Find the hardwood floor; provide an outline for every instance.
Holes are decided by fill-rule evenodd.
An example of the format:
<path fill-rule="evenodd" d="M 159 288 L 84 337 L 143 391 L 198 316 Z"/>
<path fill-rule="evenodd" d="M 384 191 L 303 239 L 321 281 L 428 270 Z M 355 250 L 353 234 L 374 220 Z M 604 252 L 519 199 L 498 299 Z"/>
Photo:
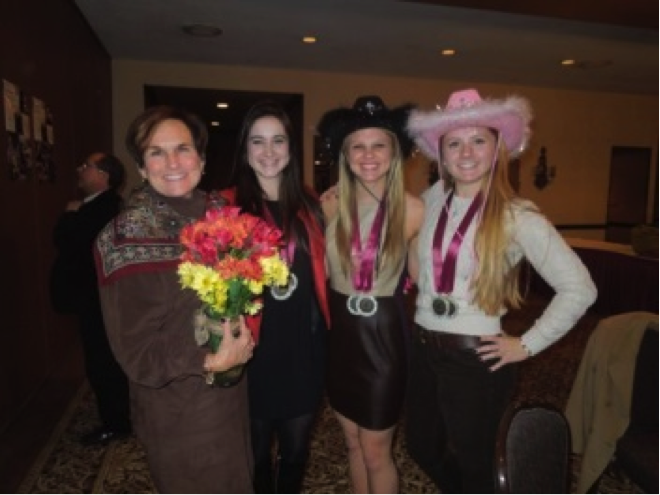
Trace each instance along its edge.
<path fill-rule="evenodd" d="M 84 376 L 82 353 L 78 345 L 74 345 L 54 370 L 51 376 L 45 380 L 41 388 L 15 421 L 0 433 L 0 493 L 15 493 L 21 482 L 48 440 L 74 395 L 83 382 Z"/>

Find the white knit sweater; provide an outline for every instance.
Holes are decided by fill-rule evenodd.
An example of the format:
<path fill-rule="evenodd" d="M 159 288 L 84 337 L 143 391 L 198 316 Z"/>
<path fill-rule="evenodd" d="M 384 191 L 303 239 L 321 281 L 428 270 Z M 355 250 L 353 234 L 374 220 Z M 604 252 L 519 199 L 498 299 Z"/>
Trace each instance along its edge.
<path fill-rule="evenodd" d="M 597 292 L 590 275 L 581 260 L 547 219 L 541 214 L 531 209 L 516 208 L 510 227 L 513 241 L 507 252 L 512 264 L 525 257 L 539 274 L 554 290 L 555 294 L 540 318 L 522 336 L 523 344 L 535 355 L 558 340 L 572 328 L 596 298 Z M 501 308 L 499 316 L 488 316 L 478 307 L 471 303 L 472 295 L 469 287 L 472 274 L 476 266 L 473 245 L 477 222 L 473 220 L 465 235 L 459 251 L 452 297 L 458 304 L 458 314 L 453 318 L 437 316 L 432 309 L 432 303 L 437 294 L 435 290 L 432 253 L 433 239 L 438 219 L 448 197 L 439 181 L 422 195 L 426 206 L 424 223 L 420 233 L 418 251 L 420 268 L 418 284 L 419 292 L 416 304 L 415 322 L 428 330 L 475 335 L 491 335 L 501 333 L 501 316 L 506 313 L 506 308 Z M 471 200 L 454 196 L 450 210 L 448 225 L 442 245 L 442 256 L 444 257 L 455 231 L 468 208 Z"/>

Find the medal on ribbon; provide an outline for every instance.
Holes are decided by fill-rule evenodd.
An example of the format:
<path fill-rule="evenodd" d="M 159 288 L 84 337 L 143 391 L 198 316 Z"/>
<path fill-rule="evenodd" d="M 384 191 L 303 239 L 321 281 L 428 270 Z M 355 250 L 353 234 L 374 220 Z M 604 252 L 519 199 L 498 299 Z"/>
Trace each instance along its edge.
<path fill-rule="evenodd" d="M 347 308 L 352 315 L 367 317 L 374 315 L 377 311 L 378 307 L 378 303 L 375 297 L 370 295 L 354 294 L 347 299 Z"/>
<path fill-rule="evenodd" d="M 350 295 L 348 298 L 346 303 L 348 311 L 353 315 L 357 315 L 356 316 L 360 315 L 357 305 L 359 297 L 361 296 L 357 295 Z"/>
<path fill-rule="evenodd" d="M 357 307 L 358 313 L 362 316 L 368 317 L 375 314 L 378 308 L 378 303 L 374 296 L 368 295 L 362 295 L 358 297 Z"/>
<path fill-rule="evenodd" d="M 271 286 L 270 291 L 273 298 L 277 300 L 284 300 L 288 299 L 298 286 L 298 279 L 294 273 L 290 272 L 288 278 L 288 282 L 286 286 Z"/>
<path fill-rule="evenodd" d="M 290 269 L 287 286 L 270 286 L 270 292 L 273 299 L 280 301 L 288 299 L 296 289 L 298 285 L 298 280 L 295 274 Z M 280 250 L 280 253 L 282 258 L 290 268 L 292 267 L 295 250 L 295 245 L 293 239 L 289 238 L 287 241 L 286 246 Z M 277 225 L 269 209 L 267 204 L 263 203 L 264 216 L 266 221 L 273 226 L 277 226 Z"/>
<path fill-rule="evenodd" d="M 457 303 L 448 295 L 440 295 L 433 299 L 432 306 L 433 310 L 436 315 L 444 317 L 453 318 L 457 314 L 458 308 Z"/>
<path fill-rule="evenodd" d="M 352 272 L 352 282 L 354 289 L 360 293 L 349 296 L 346 303 L 348 311 L 353 315 L 367 317 L 373 316 L 378 310 L 378 302 L 375 296 L 364 294 L 372 289 L 374 276 L 376 268 L 376 259 L 380 243 L 381 234 L 383 227 L 386 210 L 386 197 L 380 200 L 377 212 L 372 224 L 366 246 L 362 246 L 357 208 L 357 204 L 354 205 L 351 238 L 351 249 L 352 259 L 357 260 L 357 265 Z"/>
<path fill-rule="evenodd" d="M 451 295 L 454 287 L 456 267 L 459 250 L 466 232 L 475 215 L 481 206 L 483 197 L 481 191 L 475 196 L 465 216 L 453 236 L 443 260 L 442 251 L 443 240 L 448 220 L 448 210 L 453 199 L 454 191 L 452 190 L 447 199 L 439 218 L 434 235 L 432 252 L 433 258 L 433 269 L 434 281 L 437 294 L 432 303 L 433 312 L 439 317 L 452 318 L 458 314 L 458 305 Z"/>

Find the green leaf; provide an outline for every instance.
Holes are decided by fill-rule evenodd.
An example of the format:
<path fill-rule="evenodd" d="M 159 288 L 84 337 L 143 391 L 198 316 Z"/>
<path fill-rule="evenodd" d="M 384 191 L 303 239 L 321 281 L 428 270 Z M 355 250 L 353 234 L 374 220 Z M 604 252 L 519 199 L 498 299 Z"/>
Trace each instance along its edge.
<path fill-rule="evenodd" d="M 210 349 L 212 353 L 216 353 L 218 350 L 222 340 L 222 335 L 211 332 L 209 338 L 208 344 Z"/>

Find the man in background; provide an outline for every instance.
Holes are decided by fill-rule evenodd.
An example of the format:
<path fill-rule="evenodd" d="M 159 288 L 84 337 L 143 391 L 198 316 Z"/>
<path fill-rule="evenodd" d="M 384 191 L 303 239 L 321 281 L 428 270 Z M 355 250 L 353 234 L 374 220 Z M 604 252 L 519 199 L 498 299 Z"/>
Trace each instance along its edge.
<path fill-rule="evenodd" d="M 54 309 L 60 313 L 72 313 L 78 315 L 85 362 L 86 375 L 96 399 L 101 425 L 81 438 L 84 445 L 102 445 L 127 435 L 131 432 L 127 378 L 114 357 L 107 338 L 100 303 L 92 246 L 97 235 L 104 226 L 119 213 L 123 199 L 118 191 L 124 180 L 125 170 L 121 160 L 107 153 L 97 152 L 92 154 L 77 168 L 79 188 L 83 194 L 83 199 L 68 202 L 54 229 L 53 237 L 58 253 L 51 272 L 50 289 Z"/>

